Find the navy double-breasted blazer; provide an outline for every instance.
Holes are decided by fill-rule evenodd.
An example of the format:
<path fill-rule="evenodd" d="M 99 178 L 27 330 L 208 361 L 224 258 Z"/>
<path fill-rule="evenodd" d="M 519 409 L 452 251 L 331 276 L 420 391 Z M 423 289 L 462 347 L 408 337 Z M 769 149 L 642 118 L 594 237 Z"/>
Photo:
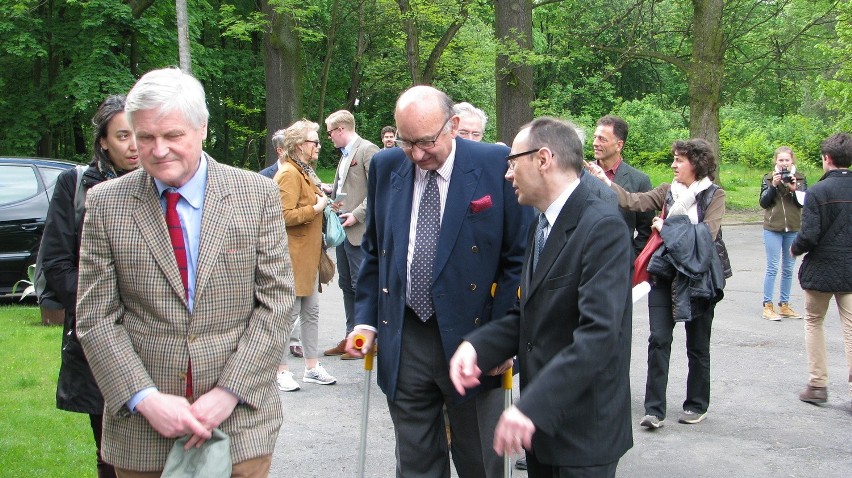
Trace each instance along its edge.
<path fill-rule="evenodd" d="M 448 362 L 464 336 L 478 327 L 504 315 L 516 302 L 526 240 L 526 230 L 532 219 L 532 209 L 519 205 L 512 186 L 504 178 L 507 167 L 505 158 L 510 150 L 504 146 L 470 141 L 456 138 L 455 158 L 441 224 L 432 279 L 433 300 L 445 355 Z M 399 147 L 380 151 L 373 157 L 369 173 L 366 228 L 362 243 L 364 257 L 357 283 L 354 323 L 375 326 L 382 350 L 377 357 L 377 382 L 387 396 L 394 400 L 400 369 L 400 352 L 407 283 L 407 255 L 415 174 L 415 166 Z M 482 386 L 496 386 L 496 379 Z M 492 284 L 497 285 L 492 298 Z"/>

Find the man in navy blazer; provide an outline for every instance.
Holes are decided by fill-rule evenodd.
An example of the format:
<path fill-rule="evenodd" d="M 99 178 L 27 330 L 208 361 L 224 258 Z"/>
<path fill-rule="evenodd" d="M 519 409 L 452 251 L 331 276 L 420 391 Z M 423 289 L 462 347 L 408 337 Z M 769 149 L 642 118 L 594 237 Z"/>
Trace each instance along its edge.
<path fill-rule="evenodd" d="M 522 274 L 519 308 L 469 334 L 450 362 L 450 375 L 459 394 L 479 383 L 480 373 L 517 354 L 520 367 L 521 398 L 502 414 L 494 434 L 494 446 L 498 454 L 516 453 L 526 449 L 529 477 L 614 477 L 619 458 L 632 446 L 629 380 L 632 305 L 630 290 L 630 271 L 633 257 L 627 228 L 617 208 L 595 196 L 578 177 L 583 167 L 582 146 L 571 124 L 552 118 L 540 118 L 523 128 L 513 143 L 507 180 L 512 181 L 521 204 L 534 206 L 541 213 L 529 231 L 527 251 Z"/>
<path fill-rule="evenodd" d="M 362 243 L 364 259 L 356 286 L 355 329 L 347 339 L 347 352 L 358 357 L 371 346 L 375 336 L 381 341 L 376 380 L 386 395 L 395 430 L 398 477 L 450 477 L 449 458 L 442 410 L 445 405 L 452 435 L 451 447 L 454 464 L 460 478 L 495 476 L 502 474 L 501 461 L 493 450 L 491 433 L 503 406 L 498 374 L 509 365 L 505 362 L 467 399 L 455 393 L 448 374 L 448 360 L 465 335 L 492 320 L 503 316 L 516 302 L 526 238 L 525 233 L 532 211 L 519 205 L 510 185 L 505 180 L 507 147 L 456 138 L 459 119 L 453 112 L 453 101 L 444 93 L 428 86 L 416 86 L 403 93 L 397 101 L 395 116 L 400 147 L 381 151 L 374 156 L 369 174 L 366 230 Z M 417 236 L 416 221 L 428 171 L 436 171 L 441 210 L 439 232 L 431 277 L 431 298 L 435 313 L 423 319 L 412 310 L 409 296 L 410 270 Z M 358 333 L 368 338 L 361 350 L 354 348 L 353 337 Z"/>

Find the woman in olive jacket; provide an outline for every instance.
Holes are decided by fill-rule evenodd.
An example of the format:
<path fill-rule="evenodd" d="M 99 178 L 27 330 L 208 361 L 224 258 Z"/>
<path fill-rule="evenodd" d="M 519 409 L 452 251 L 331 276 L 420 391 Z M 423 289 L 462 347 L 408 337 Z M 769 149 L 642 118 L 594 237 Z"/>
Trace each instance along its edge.
<path fill-rule="evenodd" d="M 774 170 L 763 177 L 759 199 L 760 206 L 764 209 L 763 234 L 767 264 L 764 278 L 763 297 L 763 318 L 767 320 L 778 321 L 782 318 L 803 318 L 788 305 L 795 264 L 795 259 L 789 251 L 801 223 L 801 212 L 802 206 L 796 192 L 806 192 L 807 184 L 805 176 L 796 170 L 795 164 L 796 160 L 795 155 L 789 147 L 779 147 L 774 154 Z M 773 304 L 773 291 L 778 270 L 779 255 L 782 263 L 779 302 L 779 309 L 776 313 Z"/>
<path fill-rule="evenodd" d="M 99 107 L 92 120 L 94 128 L 93 159 L 89 165 L 82 173 L 78 187 L 77 168 L 67 170 L 60 175 L 50 204 L 40 248 L 43 259 L 43 268 L 48 287 L 64 306 L 65 311 L 60 370 L 56 395 L 57 409 L 88 414 L 97 449 L 97 467 L 98 477 L 114 477 L 115 473 L 112 466 L 101 460 L 101 431 L 104 402 L 76 334 L 76 307 L 79 251 L 82 228 L 82 218 L 78 219 L 75 213 L 75 197 L 102 182 L 122 175 L 137 168 L 139 164 L 139 158 L 134 137 L 124 114 L 125 96 L 114 95 L 107 98 Z"/>

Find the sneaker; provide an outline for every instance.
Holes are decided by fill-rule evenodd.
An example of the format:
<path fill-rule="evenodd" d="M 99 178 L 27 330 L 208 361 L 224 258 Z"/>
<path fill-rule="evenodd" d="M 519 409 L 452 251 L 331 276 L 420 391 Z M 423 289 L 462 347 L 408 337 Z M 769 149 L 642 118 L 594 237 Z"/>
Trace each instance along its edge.
<path fill-rule="evenodd" d="M 525 456 L 520 458 L 515 462 L 515 468 L 519 470 L 526 470 L 528 469 L 527 460 Z"/>
<path fill-rule="evenodd" d="M 300 390 L 300 387 L 293 377 L 293 373 L 289 371 L 285 370 L 285 371 L 278 372 L 276 380 L 279 390 L 287 392 Z"/>
<path fill-rule="evenodd" d="M 779 303 L 779 310 L 778 315 L 785 318 L 802 319 L 802 316 L 791 308 L 788 303 L 784 302 Z"/>
<path fill-rule="evenodd" d="M 804 402 L 815 404 L 821 404 L 827 402 L 827 387 L 815 387 L 808 384 L 805 389 L 799 394 L 799 399 Z"/>
<path fill-rule="evenodd" d="M 645 415 L 641 420 L 639 424 L 644 427 L 651 429 L 656 429 L 660 428 L 664 426 L 664 419 L 661 419 L 656 416 L 652 415 Z"/>
<path fill-rule="evenodd" d="M 310 383 L 314 383 L 324 385 L 330 385 L 336 383 L 336 378 L 332 376 L 318 363 L 314 368 L 305 370 L 303 377 L 303 382 Z"/>
<path fill-rule="evenodd" d="M 701 413 L 689 410 L 684 410 L 680 415 L 678 421 L 679 423 L 688 424 L 696 424 L 704 420 L 706 416 L 707 412 Z"/>
<path fill-rule="evenodd" d="M 775 312 L 772 302 L 767 302 L 763 304 L 763 311 L 762 318 L 767 320 L 774 321 L 780 321 L 781 317 Z"/>

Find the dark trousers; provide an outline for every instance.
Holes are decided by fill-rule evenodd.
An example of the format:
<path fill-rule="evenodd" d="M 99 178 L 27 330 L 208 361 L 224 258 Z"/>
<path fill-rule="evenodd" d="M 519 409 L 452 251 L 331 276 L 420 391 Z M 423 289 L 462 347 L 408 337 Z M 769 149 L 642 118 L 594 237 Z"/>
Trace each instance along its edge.
<path fill-rule="evenodd" d="M 674 324 L 670 283 L 661 283 L 652 287 L 648 297 L 650 330 L 648 350 L 648 366 L 645 399 L 645 413 L 662 418 L 666 418 L 666 394 Z M 709 406 L 710 392 L 710 346 L 711 328 L 714 315 L 714 304 L 708 302 L 699 308 L 700 312 L 696 313 L 694 308 L 693 319 L 684 323 L 685 327 L 688 370 L 686 398 L 683 404 L 683 409 L 705 414 Z"/>
<path fill-rule="evenodd" d="M 387 401 L 394 428 L 396 441 L 397 477 L 412 478 L 450 478 L 448 448 L 452 451 L 453 461 L 459 478 L 495 478 L 502 475 L 502 461 L 493 450 L 493 431 L 502 409 L 502 389 L 489 390 L 459 404 L 453 404 L 453 388 L 448 375 L 448 368 L 435 316 L 423 323 L 410 309 L 406 308 L 400 360 L 400 372 L 395 399 Z M 443 408 L 446 404 L 451 432 L 451 445 L 448 446 L 445 430 Z"/>
<path fill-rule="evenodd" d="M 116 478 L 116 473 L 113 466 L 103 461 L 101 453 L 102 427 L 102 423 L 103 415 L 97 414 L 89 414 L 91 428 L 95 439 L 97 456 L 97 474 L 98 478 Z"/>
<path fill-rule="evenodd" d="M 607 464 L 601 465 L 582 467 L 560 467 L 543 464 L 537 460 L 535 454 L 528 452 L 526 453 L 528 469 L 527 473 L 529 478 L 614 478 L 617 469 L 618 461 Z"/>
<path fill-rule="evenodd" d="M 345 336 L 349 334 L 354 328 L 354 313 L 355 291 L 358 275 L 363 258 L 363 253 L 360 246 L 356 246 L 352 244 L 346 239 L 342 244 L 336 247 L 336 253 L 338 274 L 339 278 L 338 283 L 343 295 L 346 324 Z"/>

